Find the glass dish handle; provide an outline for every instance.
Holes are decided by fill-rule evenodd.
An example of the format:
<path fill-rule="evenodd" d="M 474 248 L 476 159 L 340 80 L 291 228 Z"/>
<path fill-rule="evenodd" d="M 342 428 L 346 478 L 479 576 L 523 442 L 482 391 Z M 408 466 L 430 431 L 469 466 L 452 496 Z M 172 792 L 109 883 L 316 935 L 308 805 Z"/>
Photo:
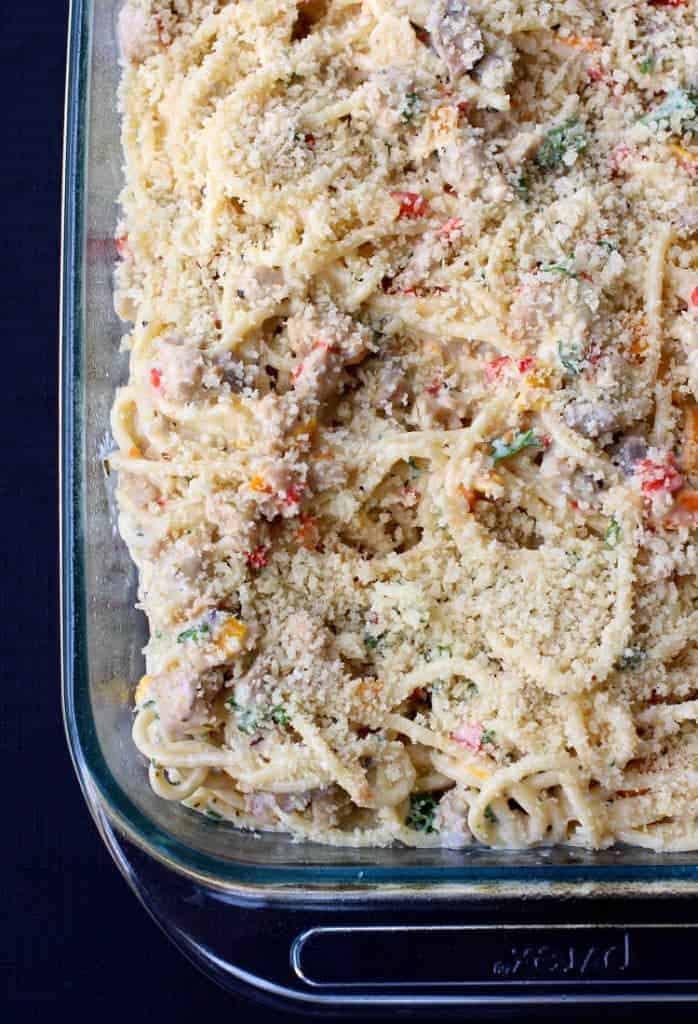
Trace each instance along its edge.
<path fill-rule="evenodd" d="M 268 897 L 232 894 L 164 866 L 127 839 L 108 818 L 97 800 L 91 803 L 101 835 L 121 871 L 147 911 L 186 957 L 226 989 L 305 1014 L 360 1015 L 408 1007 L 411 1015 L 448 1016 L 469 1007 L 502 1011 L 568 1004 L 632 1003 L 653 1000 L 698 1001 L 698 978 L 692 953 L 698 937 L 698 924 L 648 915 L 625 922 L 599 917 L 598 906 L 588 905 L 580 920 L 570 920 L 570 904 L 560 901 L 490 899 L 468 903 L 426 898 L 347 897 L 346 893 L 303 898 L 289 890 Z"/>

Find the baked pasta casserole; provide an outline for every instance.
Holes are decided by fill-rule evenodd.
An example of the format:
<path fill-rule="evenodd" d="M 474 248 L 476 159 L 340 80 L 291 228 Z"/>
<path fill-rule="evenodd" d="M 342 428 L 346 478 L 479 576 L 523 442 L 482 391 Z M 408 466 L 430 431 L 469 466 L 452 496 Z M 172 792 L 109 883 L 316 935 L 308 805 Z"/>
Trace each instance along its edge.
<path fill-rule="evenodd" d="M 600 849 L 621 841 L 657 850 L 698 849 L 698 21 L 691 0 L 130 0 L 118 19 L 124 65 L 120 89 L 125 175 L 117 232 L 116 302 L 130 356 L 130 378 L 116 397 L 112 419 L 121 531 L 139 571 L 139 605 L 148 617 L 147 671 L 136 688 L 135 746 L 147 758 L 154 791 L 215 820 L 343 845 L 525 846 L 560 843 Z"/>

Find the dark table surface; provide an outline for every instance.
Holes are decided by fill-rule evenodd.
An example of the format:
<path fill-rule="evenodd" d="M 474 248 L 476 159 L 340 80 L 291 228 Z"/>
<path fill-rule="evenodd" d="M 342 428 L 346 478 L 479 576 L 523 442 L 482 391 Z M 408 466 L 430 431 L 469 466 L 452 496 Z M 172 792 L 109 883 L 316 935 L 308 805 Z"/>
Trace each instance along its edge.
<path fill-rule="evenodd" d="M 200 1014 L 229 1014 L 242 1021 L 290 1020 L 220 991 L 188 964 L 166 941 L 129 892 L 98 837 L 78 789 L 64 741 L 59 702 L 57 551 L 57 336 L 60 182 L 67 0 L 13 4 L 0 34 L 0 65 L 4 150 L 0 162 L 0 189 L 5 245 L 0 285 L 2 304 L 4 389 L 0 409 L 0 506 L 4 536 L 0 548 L 0 676 L 0 745 L 4 758 L 1 850 L 0 951 L 4 983 L 0 987 L 0 1021 L 48 1020 L 50 1011 L 75 1012 L 78 1022 L 94 1011 L 100 1020 L 185 1022 Z"/>
<path fill-rule="evenodd" d="M 57 438 L 58 278 L 60 235 L 60 185 L 67 1 L 58 0 L 14 4 L 0 34 L 0 72 L 4 149 L 0 161 L 0 192 L 5 243 L 1 276 L 4 384 L 0 410 L 2 463 L 0 489 L 3 539 L 0 543 L 0 618 L 3 624 L 0 645 L 0 747 L 4 756 L 3 839 L 0 908 L 0 1021 L 48 1020 L 41 1011 L 74 1011 L 81 1022 L 91 1010 L 101 1019 L 189 1021 L 203 1008 L 218 1014 L 233 1011 L 240 1020 L 265 1020 L 267 1014 L 216 989 L 172 948 L 131 895 L 97 835 L 79 791 L 65 745 L 60 714 L 58 632 Z"/>

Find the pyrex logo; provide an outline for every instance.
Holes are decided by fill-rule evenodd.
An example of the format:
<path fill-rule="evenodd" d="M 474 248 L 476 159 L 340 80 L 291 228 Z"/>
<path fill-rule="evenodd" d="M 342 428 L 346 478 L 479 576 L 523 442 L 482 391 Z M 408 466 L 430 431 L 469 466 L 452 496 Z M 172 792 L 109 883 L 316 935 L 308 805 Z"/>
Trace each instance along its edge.
<path fill-rule="evenodd" d="M 576 975 L 580 977 L 622 973 L 628 970 L 631 959 L 630 938 L 628 933 L 624 931 L 612 945 L 601 942 L 587 943 L 534 944 L 512 947 L 507 957 L 496 961 L 492 965 L 492 974 L 498 978 L 507 979 Z"/>

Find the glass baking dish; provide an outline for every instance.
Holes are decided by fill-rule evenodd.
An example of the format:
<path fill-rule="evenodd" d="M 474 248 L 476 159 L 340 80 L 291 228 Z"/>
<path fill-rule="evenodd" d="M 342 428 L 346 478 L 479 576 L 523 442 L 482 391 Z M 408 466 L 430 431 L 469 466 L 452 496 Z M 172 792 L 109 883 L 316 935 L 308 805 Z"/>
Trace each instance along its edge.
<path fill-rule="evenodd" d="M 105 478 L 102 459 L 109 446 L 109 413 L 116 386 L 127 377 L 126 357 L 118 351 L 122 327 L 113 310 L 112 275 L 121 163 L 116 95 L 118 76 L 116 21 L 120 0 L 74 0 L 70 23 L 65 148 L 62 337 L 62 590 L 63 692 L 66 729 L 77 773 L 95 819 L 118 864 L 149 909 L 186 953 L 226 984 L 249 983 L 308 1009 L 361 1010 L 382 1003 L 447 1010 L 468 1004 L 554 1002 L 579 984 L 581 1000 L 608 998 L 629 998 L 633 983 L 644 996 L 642 971 L 657 971 L 648 950 L 678 932 L 666 925 L 690 926 L 698 885 L 698 853 L 659 855 L 637 849 L 615 849 L 596 854 L 570 849 L 509 852 L 488 850 L 340 849 L 295 842 L 279 835 L 247 835 L 156 797 L 148 786 L 145 765 L 131 742 L 131 685 L 143 671 L 144 617 L 134 609 L 136 573 L 116 530 L 110 481 Z M 584 928 L 602 925 L 604 940 L 583 971 Z M 518 948 L 553 950 L 548 958 L 527 954 L 510 962 L 505 957 Z M 669 973 L 685 997 L 694 979 L 675 980 L 676 966 Z M 651 912 L 639 895 L 658 900 L 661 911 Z M 622 942 L 633 940 L 632 971 Z M 407 954 L 419 942 L 421 968 Z M 571 924 L 582 946 L 568 946 Z M 224 912 L 236 922 L 221 927 Z M 666 987 L 669 976 L 653 980 Z"/>

